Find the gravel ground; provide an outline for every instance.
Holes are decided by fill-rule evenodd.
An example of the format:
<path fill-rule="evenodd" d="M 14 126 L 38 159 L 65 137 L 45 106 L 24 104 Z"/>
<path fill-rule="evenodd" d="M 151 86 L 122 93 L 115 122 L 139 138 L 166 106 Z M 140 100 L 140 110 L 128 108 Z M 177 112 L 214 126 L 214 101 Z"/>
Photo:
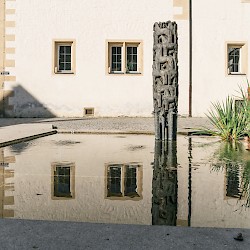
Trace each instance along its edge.
<path fill-rule="evenodd" d="M 95 131 L 136 131 L 149 132 L 154 133 L 154 118 L 148 118 L 134 117 L 136 118 L 128 117 L 119 117 L 117 118 L 91 118 L 75 119 L 71 119 L 48 121 L 52 124 L 57 127 L 58 130 L 67 131 L 88 131 L 86 132 Z M 191 131 L 203 128 L 212 128 L 212 126 L 209 122 L 207 118 L 184 118 L 180 117 L 178 120 L 178 132 L 184 132 Z"/>
<path fill-rule="evenodd" d="M 154 133 L 154 120 L 152 117 L 148 118 L 142 117 L 122 117 L 110 118 L 104 117 L 100 118 L 96 118 L 54 118 L 50 119 L 32 118 L 0 118 L 0 127 L 4 127 L 16 125 L 21 124 L 34 124 L 34 128 L 40 126 L 44 126 L 52 128 L 56 128 L 60 132 L 73 132 L 71 131 L 80 132 L 141 132 Z M 194 131 L 198 129 L 207 128 L 212 128 L 212 126 L 209 122 L 207 118 L 200 118 L 196 117 L 192 118 L 180 117 L 178 119 L 178 132 L 187 132 Z"/>

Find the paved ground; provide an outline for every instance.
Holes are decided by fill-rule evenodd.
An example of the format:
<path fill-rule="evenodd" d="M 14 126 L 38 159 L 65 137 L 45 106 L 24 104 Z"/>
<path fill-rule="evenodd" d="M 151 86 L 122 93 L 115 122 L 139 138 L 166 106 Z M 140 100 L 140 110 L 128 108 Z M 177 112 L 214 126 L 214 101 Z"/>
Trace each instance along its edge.
<path fill-rule="evenodd" d="M 4 219 L 0 221 L 0 249 L 6 250 L 17 249 L 58 249 L 62 250 L 77 249 L 108 249 L 112 250 L 121 249 L 173 249 L 211 249 L 215 250 L 228 249 L 249 249 L 250 243 L 250 229 L 227 229 L 205 228 L 190 228 L 180 227 L 158 226 L 143 226 L 129 225 L 101 224 L 62 222 L 36 221 L 20 220 Z M 233 239 L 241 231 L 244 241 L 237 241 Z"/>
<path fill-rule="evenodd" d="M 157 226 L 118 225 L 64 222 L 36 221 L 7 219 L 2 219 L 0 222 L 0 249 L 89 249 L 250 249 L 250 229 L 227 229 L 205 228 L 189 228 L 179 227 Z M 24 137 L 52 131 L 52 124 L 60 132 L 100 132 L 104 133 L 115 132 L 137 132 L 154 133 L 153 118 L 134 118 L 122 117 L 120 118 L 88 118 L 74 119 L 0 119 L 0 143 Z M 205 127 L 210 128 L 207 118 L 179 118 L 178 123 L 178 132 L 186 132 Z M 237 241 L 233 238 L 240 232 L 243 233 L 244 241 Z"/>
<path fill-rule="evenodd" d="M 0 143 L 29 136 L 47 132 L 52 130 L 52 125 L 59 132 L 66 132 L 73 133 L 73 132 L 84 133 L 137 133 L 154 134 L 154 122 L 153 118 L 139 118 L 120 117 L 116 118 L 55 118 L 51 119 L 25 118 L 18 118 L 14 119 L 0 118 Z M 178 133 L 185 133 L 196 130 L 200 128 L 212 128 L 207 118 L 184 118 L 180 117 L 178 120 Z"/>

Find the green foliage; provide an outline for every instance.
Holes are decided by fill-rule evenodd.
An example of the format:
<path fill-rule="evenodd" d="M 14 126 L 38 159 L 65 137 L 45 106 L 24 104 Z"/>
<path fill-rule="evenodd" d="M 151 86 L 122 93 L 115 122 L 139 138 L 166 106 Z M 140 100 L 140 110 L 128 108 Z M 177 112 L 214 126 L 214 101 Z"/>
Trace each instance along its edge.
<path fill-rule="evenodd" d="M 229 96 L 227 97 L 226 101 L 221 103 L 219 102 L 212 103 L 213 109 L 209 111 L 207 116 L 212 124 L 217 130 L 207 130 L 205 131 L 220 137 L 224 140 L 230 141 L 237 140 L 247 135 L 250 136 L 250 102 L 247 97 L 242 88 L 239 89 L 240 97 L 242 101 L 241 104 L 243 105 L 236 106 L 235 103 L 234 98 Z"/>
<path fill-rule="evenodd" d="M 213 155 L 212 166 L 211 170 L 217 172 L 221 171 L 225 171 L 226 175 L 226 178 L 230 180 L 234 180 L 235 183 L 231 183 L 234 185 L 238 185 L 238 190 L 239 192 L 237 197 L 240 199 L 246 201 L 242 204 L 247 207 L 250 207 L 250 156 L 249 152 L 245 150 L 244 145 L 240 142 L 236 141 L 232 141 L 228 142 L 221 142 L 221 145 L 218 151 Z M 239 183 L 236 182 L 238 178 Z"/>

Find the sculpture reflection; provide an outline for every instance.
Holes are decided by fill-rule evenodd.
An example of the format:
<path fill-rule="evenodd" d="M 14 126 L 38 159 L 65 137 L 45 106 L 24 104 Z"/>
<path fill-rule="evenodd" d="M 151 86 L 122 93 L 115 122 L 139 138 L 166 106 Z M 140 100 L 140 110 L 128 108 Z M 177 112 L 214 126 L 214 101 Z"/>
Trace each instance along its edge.
<path fill-rule="evenodd" d="M 177 168 L 176 141 L 159 141 L 155 140 L 155 155 L 153 171 L 153 175 L 152 192 L 153 196 L 152 201 L 152 225 L 169 225 L 174 226 L 176 225 L 177 217 Z"/>

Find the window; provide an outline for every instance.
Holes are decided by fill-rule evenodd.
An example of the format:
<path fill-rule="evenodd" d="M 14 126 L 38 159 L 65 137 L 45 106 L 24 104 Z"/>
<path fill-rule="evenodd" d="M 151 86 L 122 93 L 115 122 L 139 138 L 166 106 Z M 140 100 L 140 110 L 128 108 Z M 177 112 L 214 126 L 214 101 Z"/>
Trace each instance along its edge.
<path fill-rule="evenodd" d="M 227 74 L 229 75 L 242 74 L 246 74 L 247 72 L 247 45 L 244 43 L 234 43 L 230 44 L 231 43 L 227 44 Z"/>
<path fill-rule="evenodd" d="M 75 73 L 75 62 L 74 64 L 75 56 L 75 42 L 70 40 L 71 41 L 54 41 L 54 65 L 53 63 L 54 69 L 54 73 L 61 74 L 71 74 Z"/>
<path fill-rule="evenodd" d="M 142 72 L 142 42 L 135 42 L 137 41 L 131 42 L 124 41 L 120 42 L 107 42 L 108 53 L 107 60 L 107 72 L 110 74 L 141 74 Z"/>
<path fill-rule="evenodd" d="M 234 106 L 236 113 L 239 113 L 242 109 L 244 106 L 244 100 L 240 99 L 235 99 L 234 102 Z"/>
<path fill-rule="evenodd" d="M 110 199 L 129 199 L 138 200 L 142 198 L 142 166 L 135 163 L 131 163 L 129 164 L 111 164 L 107 166 L 106 174 L 107 178 L 107 184 L 106 197 Z"/>
<path fill-rule="evenodd" d="M 75 168 L 74 163 L 69 163 L 64 162 L 60 163 L 52 163 L 52 199 L 71 199 L 75 197 L 75 175 L 74 177 Z"/>
<path fill-rule="evenodd" d="M 84 108 L 84 116 L 93 116 L 94 114 L 94 108 L 90 107 L 86 108 Z"/>

